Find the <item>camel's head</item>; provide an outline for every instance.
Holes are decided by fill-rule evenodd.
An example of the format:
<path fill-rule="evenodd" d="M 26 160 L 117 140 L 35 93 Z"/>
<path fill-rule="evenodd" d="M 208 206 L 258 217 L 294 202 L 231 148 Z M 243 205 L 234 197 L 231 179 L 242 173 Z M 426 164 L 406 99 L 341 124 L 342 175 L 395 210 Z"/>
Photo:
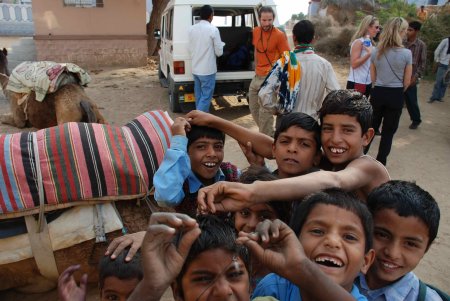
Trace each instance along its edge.
<path fill-rule="evenodd" d="M 8 66 L 7 53 L 8 53 L 6 48 L 2 48 L 4 49 L 0 50 L 0 73 L 5 74 L 8 76 L 9 76 Z"/>

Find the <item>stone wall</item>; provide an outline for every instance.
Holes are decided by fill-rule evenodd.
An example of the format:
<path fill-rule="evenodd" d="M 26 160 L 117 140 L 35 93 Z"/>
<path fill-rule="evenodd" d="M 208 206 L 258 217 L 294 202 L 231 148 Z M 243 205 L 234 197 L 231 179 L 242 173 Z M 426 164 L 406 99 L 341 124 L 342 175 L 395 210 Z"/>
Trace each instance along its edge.
<path fill-rule="evenodd" d="M 69 62 L 77 64 L 84 68 L 93 68 L 113 66 L 125 66 L 134 67 L 146 65 L 147 59 L 147 36 L 134 36 L 114 37 L 102 36 L 104 37 L 86 36 L 81 37 L 65 36 L 56 37 L 52 36 L 35 36 L 35 44 L 37 52 L 37 60 L 49 60 L 59 62 Z"/>

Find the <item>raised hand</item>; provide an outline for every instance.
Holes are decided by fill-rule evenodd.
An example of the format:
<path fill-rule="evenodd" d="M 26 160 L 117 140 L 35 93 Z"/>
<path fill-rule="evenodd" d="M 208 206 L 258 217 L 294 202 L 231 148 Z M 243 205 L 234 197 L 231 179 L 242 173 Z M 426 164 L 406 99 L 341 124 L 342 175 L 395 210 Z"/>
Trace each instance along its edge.
<path fill-rule="evenodd" d="M 152 214 L 150 220 L 141 248 L 143 271 L 144 275 L 143 279 L 128 300 L 157 300 L 177 277 L 184 263 L 193 242 L 197 239 L 201 232 L 196 221 L 187 215 L 178 213 L 170 213 L 163 212 Z"/>
<path fill-rule="evenodd" d="M 291 272 L 297 273 L 298 271 L 293 268 L 301 265 L 304 260 L 308 260 L 298 239 L 293 230 L 279 219 L 273 221 L 267 220 L 259 223 L 255 231 L 251 233 L 241 232 L 239 234 L 238 242 L 247 246 L 255 257 L 265 266 L 273 272 L 278 274 L 288 279 L 292 277 Z"/>
<path fill-rule="evenodd" d="M 171 127 L 172 135 L 177 135 L 186 136 L 186 132 L 188 132 L 189 131 L 191 127 L 189 123 L 185 118 L 181 117 L 177 117 Z"/>
<path fill-rule="evenodd" d="M 106 251 L 105 255 L 108 256 L 110 255 L 112 260 L 113 259 L 117 258 L 122 251 L 129 246 L 131 246 L 125 258 L 127 262 L 131 261 L 133 257 L 142 245 L 143 240 L 145 235 L 145 231 L 141 231 L 134 233 L 129 234 L 119 237 L 115 238 L 109 245 Z"/>
<path fill-rule="evenodd" d="M 245 145 L 240 143 L 239 144 L 240 147 L 247 160 L 250 165 L 261 166 L 265 166 L 265 164 L 264 157 L 254 152 L 252 144 L 249 140 Z"/>
<path fill-rule="evenodd" d="M 60 301 L 86 301 L 87 285 L 87 274 L 83 275 L 80 280 L 80 285 L 78 286 L 72 274 L 79 269 L 81 265 L 72 265 L 65 270 L 61 274 L 58 279 L 58 296 Z"/>

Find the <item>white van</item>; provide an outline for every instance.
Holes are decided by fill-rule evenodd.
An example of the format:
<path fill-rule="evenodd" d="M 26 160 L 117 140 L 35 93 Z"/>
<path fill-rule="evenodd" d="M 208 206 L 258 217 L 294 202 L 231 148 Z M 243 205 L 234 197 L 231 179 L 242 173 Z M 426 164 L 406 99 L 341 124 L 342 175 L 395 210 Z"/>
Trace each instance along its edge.
<path fill-rule="evenodd" d="M 188 48 L 188 29 L 199 20 L 200 8 L 204 5 L 211 5 L 214 10 L 214 17 L 212 23 L 219 29 L 222 41 L 225 43 L 223 56 L 217 58 L 218 71 L 216 75 L 216 85 L 214 95 L 218 96 L 225 95 L 240 95 L 245 97 L 254 74 L 254 56 L 252 42 L 252 29 L 257 26 L 259 21 L 256 8 L 262 0 L 171 0 L 163 11 L 160 29 L 155 30 L 154 36 L 161 39 L 159 54 L 160 59 L 159 74 L 161 84 L 169 88 L 169 94 L 170 108 L 173 112 L 188 111 L 195 108 L 194 83 L 192 72 L 191 60 Z M 272 0 L 262 1 L 262 5 L 270 5 L 275 9 L 275 5 Z"/>

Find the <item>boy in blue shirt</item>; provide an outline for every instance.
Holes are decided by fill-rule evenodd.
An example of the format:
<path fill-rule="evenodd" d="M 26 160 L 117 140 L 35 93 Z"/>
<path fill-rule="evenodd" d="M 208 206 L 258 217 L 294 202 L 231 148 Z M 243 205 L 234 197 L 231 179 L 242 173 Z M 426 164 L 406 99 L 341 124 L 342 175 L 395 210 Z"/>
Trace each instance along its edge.
<path fill-rule="evenodd" d="M 154 175 L 153 182 L 155 189 L 154 197 L 160 206 L 174 207 L 176 211 L 192 216 L 196 216 L 197 206 L 196 200 L 198 191 L 201 187 L 209 185 L 219 181 L 237 181 L 240 173 L 237 167 L 227 162 L 223 162 L 225 133 L 211 127 L 191 125 L 185 118 L 177 117 L 171 127 L 172 135 L 170 147 L 166 152 L 163 161 Z M 146 231 L 140 231 L 115 238 L 108 247 L 105 255 L 110 255 L 113 260 L 126 246 L 131 246 L 125 260 L 130 261 L 141 245 Z"/>
<path fill-rule="evenodd" d="M 361 275 L 355 282 L 363 294 L 367 296 L 368 300 L 395 300 L 414 301 L 418 300 L 419 290 L 419 280 L 413 271 L 425 254 L 436 237 L 438 231 L 440 216 L 440 211 L 437 203 L 431 195 L 414 183 L 396 180 L 385 183 L 371 192 L 368 198 L 368 206 L 373 216 L 374 224 L 374 238 L 375 260 L 366 275 Z M 442 300 L 434 289 L 427 287 L 424 300 L 436 301 Z"/>
<path fill-rule="evenodd" d="M 306 256 L 312 261 L 327 275 L 336 283 L 352 294 L 356 300 L 367 300 L 364 296 L 360 294 L 358 289 L 353 283 L 358 274 L 367 272 L 374 258 L 374 251 L 372 247 L 372 235 L 373 225 L 370 213 L 365 205 L 351 194 L 338 189 L 330 189 L 311 195 L 298 205 L 294 213 L 294 218 L 291 222 L 291 227 L 297 236 L 304 250 Z M 299 301 L 308 299 L 298 287 L 288 280 L 276 274 L 268 274 L 258 285 L 253 293 L 252 297 L 263 296 L 271 296 L 281 301 Z M 276 225 L 267 220 L 259 225 L 257 231 L 261 237 L 275 236 L 277 232 Z M 304 273 L 300 269 L 297 273 Z"/>
<path fill-rule="evenodd" d="M 181 117 L 177 117 L 172 127 L 172 136 L 170 148 L 166 152 L 163 161 L 154 176 L 153 180 L 155 191 L 154 197 L 160 206 L 174 207 L 179 212 L 185 213 L 192 216 L 196 215 L 196 198 L 198 190 L 204 186 L 210 185 L 218 181 L 230 180 L 237 181 L 238 177 L 237 167 L 231 167 L 231 174 L 228 172 L 230 169 L 223 166 L 225 134 L 217 129 L 199 126 L 191 126 L 187 120 Z"/>

